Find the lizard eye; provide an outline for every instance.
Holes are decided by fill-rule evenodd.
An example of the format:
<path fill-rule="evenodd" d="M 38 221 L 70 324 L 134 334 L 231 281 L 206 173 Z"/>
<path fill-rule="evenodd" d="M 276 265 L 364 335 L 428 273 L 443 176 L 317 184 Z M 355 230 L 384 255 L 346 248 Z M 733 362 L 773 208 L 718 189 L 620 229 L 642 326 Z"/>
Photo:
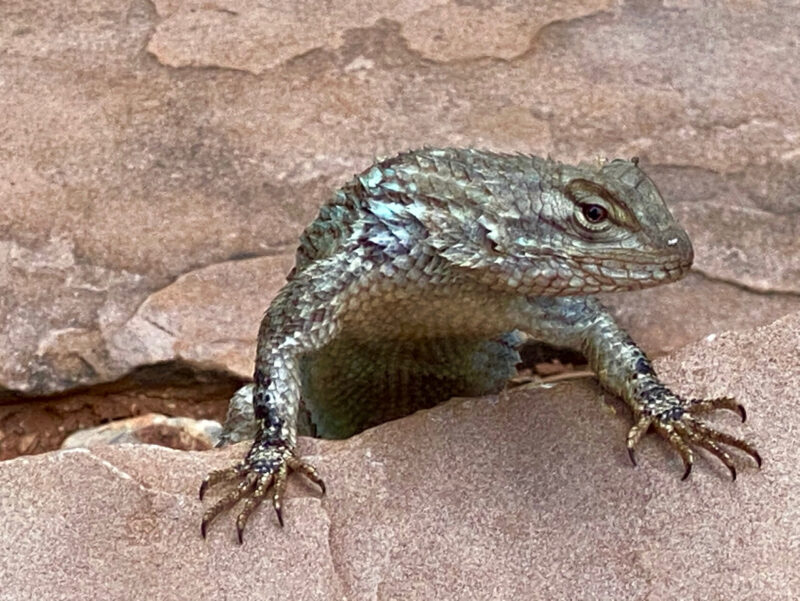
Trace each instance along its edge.
<path fill-rule="evenodd" d="M 590 224 L 597 224 L 607 219 L 608 217 L 608 210 L 604 207 L 598 204 L 586 203 L 581 206 L 581 210 L 584 217 Z"/>
<path fill-rule="evenodd" d="M 575 179 L 568 183 L 565 189 L 565 194 L 573 204 L 573 211 L 572 220 L 576 227 L 578 235 L 584 235 L 592 239 L 605 235 L 605 232 L 614 230 L 614 225 L 619 223 L 617 217 L 619 203 L 611 192 L 594 182 L 582 179 Z"/>

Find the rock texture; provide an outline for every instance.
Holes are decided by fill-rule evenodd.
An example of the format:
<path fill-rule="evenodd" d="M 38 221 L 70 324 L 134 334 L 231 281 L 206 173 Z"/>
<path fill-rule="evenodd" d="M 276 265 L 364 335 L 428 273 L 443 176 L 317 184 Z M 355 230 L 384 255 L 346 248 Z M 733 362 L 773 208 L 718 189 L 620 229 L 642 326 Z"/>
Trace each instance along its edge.
<path fill-rule="evenodd" d="M 762 328 L 710 337 L 656 363 L 656 367 L 681 390 L 706 395 L 732 394 L 747 404 L 750 420 L 740 428 L 761 450 L 766 461 L 760 472 L 742 457 L 739 479 L 732 483 L 724 467 L 702 456 L 689 481 L 680 482 L 680 460 L 654 437 L 645 438 L 638 469 L 630 466 L 623 445 L 629 417 L 613 412 L 595 383 L 589 379 L 537 389 L 511 391 L 507 398 L 455 399 L 442 406 L 375 428 L 346 441 L 301 440 L 329 485 L 325 498 L 293 477 L 285 509 L 286 527 L 281 530 L 268 507 L 252 516 L 242 548 L 236 542 L 230 514 L 214 523 L 206 542 L 198 534 L 202 505 L 196 498 L 198 483 L 207 470 L 225 466 L 245 451 L 246 443 L 215 452 L 191 453 L 146 446 L 125 446 L 56 452 L 0 463 L 0 564 L 4 599 L 121 600 L 260 599 L 616 599 L 622 601 L 703 599 L 792 600 L 800 596 L 797 550 L 800 543 L 800 455 L 794 433 L 800 428 L 800 373 L 795 362 L 800 341 L 800 311 Z M 720 414 L 726 424 L 737 418 Z"/>
<path fill-rule="evenodd" d="M 295 240 L 331 189 L 379 157 L 420 145 L 473 145 L 574 160 L 638 155 L 695 241 L 694 273 L 673 286 L 606 298 L 645 349 L 659 355 L 706 337 L 657 364 L 676 388 L 701 395 L 734 394 L 749 406 L 748 432 L 766 456 L 764 470 L 744 469 L 734 484 L 717 464 L 699 463 L 690 481 L 681 484 L 679 460 L 649 439 L 637 470 L 628 465 L 623 443 L 628 421 L 608 410 L 591 380 L 512 392 L 507 399 L 463 399 L 372 430 L 346 442 L 303 441 L 330 485 L 326 498 L 293 480 L 283 531 L 268 510 L 253 515 L 243 549 L 236 545 L 230 515 L 215 523 L 208 542 L 199 537 L 198 482 L 209 469 L 227 465 L 245 446 L 202 454 L 138 445 L 64 451 L 0 463 L 0 580 L 3 599 L 408 599 L 463 598 L 795 600 L 800 596 L 797 551 L 800 547 L 797 350 L 800 345 L 800 67 L 796 58 L 800 12 L 792 2 L 749 3 L 718 0 L 368 1 L 327 2 L 204 0 L 3 0 L 0 14 L 0 456 L 41 450 L 63 439 L 65 424 L 79 427 L 133 413 L 224 399 L 249 376 L 258 320 L 292 264 Z"/>
<path fill-rule="evenodd" d="M 213 448 L 220 437 L 221 429 L 219 422 L 211 420 L 195 420 L 183 417 L 171 418 L 156 413 L 149 413 L 141 416 L 115 421 L 105 425 L 75 432 L 66 438 L 61 446 L 62 449 L 89 448 L 112 444 L 147 444 L 158 445 L 181 450 L 207 450 Z"/>
<path fill-rule="evenodd" d="M 800 16 L 793 3 L 616 0 L 467 2 L 413 0 L 327 3 L 247 0 L 5 1 L 0 9 L 0 397 L 50 394 L 116 380 L 153 362 L 178 361 L 249 375 L 258 319 L 291 264 L 294 241 L 331 189 L 378 157 L 419 145 L 471 145 L 551 155 L 565 160 L 640 155 L 698 244 L 695 275 L 672 288 L 610 299 L 637 338 L 653 353 L 662 353 L 713 332 L 768 322 L 800 307 L 800 115 L 795 108 L 800 89 L 796 39 Z"/>

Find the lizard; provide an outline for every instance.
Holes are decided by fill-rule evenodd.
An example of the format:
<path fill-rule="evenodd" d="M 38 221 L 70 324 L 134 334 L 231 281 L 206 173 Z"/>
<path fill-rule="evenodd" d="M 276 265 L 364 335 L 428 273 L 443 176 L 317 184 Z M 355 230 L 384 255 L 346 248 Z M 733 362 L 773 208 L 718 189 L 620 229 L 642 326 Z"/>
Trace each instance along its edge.
<path fill-rule="evenodd" d="M 732 398 L 694 399 L 675 394 L 660 381 L 649 359 L 593 294 L 639 289 L 678 280 L 690 269 L 695 255 L 688 234 L 672 216 L 654 182 L 641 169 L 637 158 L 570 165 L 532 155 L 499 153 L 469 148 L 422 148 L 376 162 L 336 191 L 300 237 L 295 265 L 265 313 L 258 334 L 252 399 L 255 439 L 245 458 L 231 467 L 208 473 L 200 487 L 201 502 L 208 488 L 224 482 L 237 484 L 203 513 L 201 535 L 219 514 L 242 502 L 235 524 L 240 545 L 248 518 L 269 493 L 281 527 L 283 498 L 289 472 L 299 472 L 326 492 L 324 482 L 314 466 L 296 453 L 298 422 L 310 421 L 319 437 L 346 438 L 366 428 L 442 402 L 453 396 L 476 396 L 501 392 L 515 371 L 522 336 L 583 353 L 602 386 L 625 401 L 634 418 L 625 443 L 631 460 L 636 465 L 635 449 L 645 433 L 653 429 L 678 453 L 684 466 L 683 480 L 690 476 L 697 448 L 717 457 L 735 480 L 737 472 L 730 449 L 740 449 L 761 466 L 762 458 L 751 443 L 708 425 L 702 415 L 720 409 L 736 412 L 745 421 L 745 408 Z"/>

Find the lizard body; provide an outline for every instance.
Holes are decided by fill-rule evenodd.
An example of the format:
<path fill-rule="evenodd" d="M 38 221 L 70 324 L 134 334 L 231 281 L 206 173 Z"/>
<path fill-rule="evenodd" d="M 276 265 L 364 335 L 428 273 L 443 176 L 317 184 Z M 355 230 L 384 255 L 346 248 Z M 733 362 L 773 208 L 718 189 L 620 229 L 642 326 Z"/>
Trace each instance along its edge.
<path fill-rule="evenodd" d="M 324 488 L 317 471 L 295 453 L 298 422 L 307 418 L 322 437 L 344 438 L 376 424 L 455 397 L 499 392 L 514 373 L 521 333 L 550 344 L 582 351 L 603 386 L 629 404 L 635 421 L 626 441 L 632 461 L 638 440 L 652 427 L 680 453 L 687 477 L 694 461 L 693 446 L 713 453 L 736 475 L 735 467 L 725 445 L 746 451 L 760 466 L 761 459 L 751 444 L 709 427 L 695 415 L 720 408 L 745 413 L 732 398 L 686 400 L 662 386 L 646 356 L 591 293 L 642 288 L 676 280 L 688 271 L 694 256 L 688 236 L 671 215 L 654 184 L 633 161 L 616 160 L 602 164 L 572 166 L 531 156 L 501 154 L 471 149 L 431 148 L 405 153 L 373 165 L 337 191 L 301 236 L 294 269 L 266 312 L 259 332 L 253 395 L 256 439 L 246 458 L 236 466 L 208 474 L 199 494 L 220 481 L 235 480 L 240 484 L 205 512 L 201 532 L 222 511 L 243 499 L 237 525 L 240 543 L 245 521 L 269 491 L 280 522 L 282 497 L 289 470 L 299 471 Z"/>

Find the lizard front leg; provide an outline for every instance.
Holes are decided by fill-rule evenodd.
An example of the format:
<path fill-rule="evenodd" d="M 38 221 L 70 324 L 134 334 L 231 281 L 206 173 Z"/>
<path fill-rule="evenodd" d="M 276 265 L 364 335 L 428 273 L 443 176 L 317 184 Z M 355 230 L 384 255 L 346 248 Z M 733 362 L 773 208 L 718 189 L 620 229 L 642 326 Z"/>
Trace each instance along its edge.
<path fill-rule="evenodd" d="M 245 522 L 272 489 L 272 501 L 279 523 L 283 526 L 282 507 L 283 495 L 290 470 L 302 473 L 319 486 L 324 494 L 325 486 L 315 468 L 296 454 L 296 427 L 300 396 L 297 351 L 278 344 L 257 368 L 255 390 L 253 400 L 256 420 L 258 427 L 254 443 L 244 459 L 232 467 L 210 473 L 204 480 L 200 489 L 200 498 L 203 498 L 207 489 L 218 482 L 239 480 L 237 487 L 221 498 L 204 513 L 200 531 L 205 536 L 208 524 L 223 511 L 244 499 L 241 511 L 236 520 L 238 538 L 241 544 Z"/>
<path fill-rule="evenodd" d="M 760 455 L 750 443 L 709 426 L 698 416 L 719 409 L 729 410 L 739 414 L 743 422 L 746 418 L 745 408 L 732 398 L 725 397 L 713 399 L 687 399 L 671 391 L 660 382 L 649 359 L 599 302 L 589 297 L 548 298 L 535 299 L 530 308 L 538 321 L 535 329 L 540 336 L 551 343 L 581 350 L 603 386 L 623 399 L 633 411 L 634 423 L 628 434 L 626 442 L 631 461 L 636 465 L 635 450 L 642 437 L 648 430 L 653 429 L 667 441 L 679 454 L 684 464 L 683 480 L 690 475 L 694 461 L 694 448 L 701 448 L 716 456 L 730 471 L 732 478 L 736 479 L 736 467 L 726 447 L 736 448 L 750 455 L 760 468 L 762 461 Z"/>
<path fill-rule="evenodd" d="M 265 315 L 259 333 L 254 382 L 253 403 L 257 432 L 253 445 L 243 460 L 229 468 L 212 472 L 203 480 L 199 493 L 201 501 L 209 488 L 221 482 L 238 481 L 237 486 L 211 506 L 204 514 L 201 525 L 201 533 L 205 537 L 208 525 L 220 514 L 240 501 L 244 501 L 235 523 L 240 544 L 247 519 L 271 490 L 273 504 L 279 523 L 283 526 L 282 501 L 288 475 L 292 471 L 300 472 L 325 491 L 324 484 L 314 467 L 296 454 L 297 420 L 301 396 L 301 383 L 300 365 L 303 354 L 322 348 L 337 332 L 338 309 L 346 298 L 351 283 L 366 276 L 356 270 L 347 255 L 337 255 L 308 266 L 305 270 L 294 276 L 278 294 Z M 328 281 L 335 280 L 330 286 L 313 288 L 309 283 L 321 275 Z"/>

